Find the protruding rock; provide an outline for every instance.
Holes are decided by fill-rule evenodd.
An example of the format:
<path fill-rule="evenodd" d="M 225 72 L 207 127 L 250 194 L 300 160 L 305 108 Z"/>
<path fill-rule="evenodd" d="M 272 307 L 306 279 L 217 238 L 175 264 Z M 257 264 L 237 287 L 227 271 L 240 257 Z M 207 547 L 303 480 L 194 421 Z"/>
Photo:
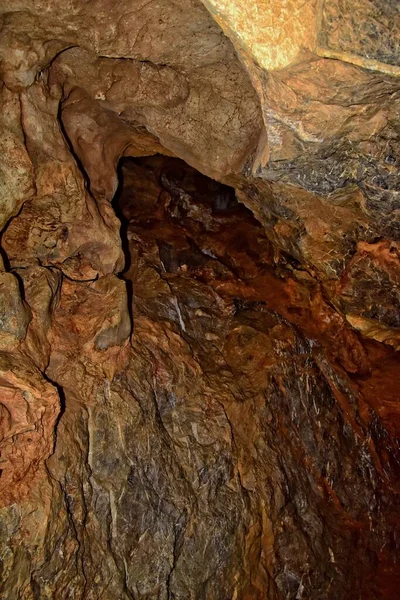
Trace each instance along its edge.
<path fill-rule="evenodd" d="M 21 354 L 11 355 L 0 351 L 0 386 L 1 394 L 0 401 L 1 423 L 0 441 L 1 451 L 0 507 L 21 501 L 29 493 L 32 486 L 38 486 L 41 480 L 46 479 L 44 462 L 54 449 L 54 429 L 60 410 L 60 401 L 56 388 L 46 380 L 32 362 Z"/>
<path fill-rule="evenodd" d="M 21 297 L 20 284 L 16 276 L 11 273 L 0 272 L 0 350 L 12 350 L 16 348 L 21 341 L 25 338 L 28 325 L 31 319 L 31 314 L 28 307 Z"/>

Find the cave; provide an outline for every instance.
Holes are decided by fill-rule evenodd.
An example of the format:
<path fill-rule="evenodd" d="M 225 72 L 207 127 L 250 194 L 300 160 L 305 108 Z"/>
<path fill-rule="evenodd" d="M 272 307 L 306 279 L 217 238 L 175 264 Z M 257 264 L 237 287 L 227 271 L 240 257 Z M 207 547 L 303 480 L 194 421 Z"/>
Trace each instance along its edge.
<path fill-rule="evenodd" d="M 400 111 L 399 8 L 381 0 L 270 0 L 165 0 L 81 1 L 6 0 L 0 8 L 0 445 L 0 600 L 398 600 L 400 587 L 400 188 L 399 117 Z"/>

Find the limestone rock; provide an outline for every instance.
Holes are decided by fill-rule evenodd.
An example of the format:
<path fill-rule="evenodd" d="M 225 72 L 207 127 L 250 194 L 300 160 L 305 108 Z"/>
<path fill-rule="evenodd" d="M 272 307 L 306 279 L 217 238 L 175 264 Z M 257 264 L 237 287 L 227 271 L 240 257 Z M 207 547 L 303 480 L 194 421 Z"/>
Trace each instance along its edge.
<path fill-rule="evenodd" d="M 37 266 L 19 270 L 18 274 L 22 281 L 24 290 L 25 300 L 29 306 L 32 316 L 26 334 L 24 345 L 24 349 L 36 365 L 41 371 L 45 371 L 49 362 L 51 350 L 49 339 L 49 333 L 52 321 L 52 315 L 59 301 L 62 276 L 61 272 L 56 269 Z"/>
<path fill-rule="evenodd" d="M 121 348 L 130 336 L 132 326 L 128 306 L 126 287 L 122 281 L 112 274 L 92 282 L 76 282 L 64 279 L 62 284 L 60 301 L 54 312 L 49 337 L 52 351 L 50 363 L 47 372 L 52 380 L 56 381 L 66 389 L 73 391 L 78 385 L 80 388 L 79 395 L 89 401 L 92 387 L 98 378 L 102 387 L 104 377 L 111 380 L 126 359 L 126 354 Z"/>
<path fill-rule="evenodd" d="M 27 329 L 31 316 L 29 309 L 22 299 L 20 291 L 19 281 L 12 273 L 0 272 L 0 350 L 14 350 L 25 337 Z"/>
<path fill-rule="evenodd" d="M 400 424 L 399 117 L 398 8 L 384 0 L 329 1 L 159 0 L 86 1 L 5 0 L 0 7 L 0 143 L 2 154 L 0 169 L 0 595 L 2 600 L 126 600 L 355 600 L 397 600 L 399 587 L 399 440 Z"/>
<path fill-rule="evenodd" d="M 2 107 L 0 122 L 1 131 L 0 148 L 2 159 L 0 166 L 0 228 L 3 229 L 9 219 L 17 214 L 24 201 L 33 195 L 34 191 L 33 170 L 31 162 L 24 143 L 24 133 L 21 126 L 21 112 L 20 101 L 17 94 L 13 94 L 4 86 L 0 93 L 0 100 Z"/>
<path fill-rule="evenodd" d="M 54 386 L 46 380 L 30 360 L 20 354 L 11 355 L 2 351 L 0 355 L 1 419 L 1 433 L 0 437 L 1 453 L 1 506 L 7 506 L 18 502 L 30 493 L 32 486 L 38 486 L 40 482 L 46 479 L 45 461 L 54 449 L 54 429 L 60 410 L 59 396 Z"/>
<path fill-rule="evenodd" d="M 62 53 L 51 68 L 51 81 L 62 85 L 67 99 L 64 105 L 63 118 L 72 144 L 76 148 L 79 129 L 93 130 L 93 125 L 88 124 L 89 114 L 95 122 L 102 110 L 112 108 L 117 114 L 109 116 L 109 123 L 114 122 L 126 140 L 130 140 L 128 124 L 140 122 L 156 135 L 167 149 L 184 157 L 192 165 L 217 177 L 221 177 L 232 171 L 240 171 L 249 153 L 255 149 L 261 132 L 261 120 L 257 98 L 248 80 L 233 53 L 228 53 L 224 60 L 211 64 L 199 64 L 182 72 L 167 65 L 159 66 L 148 61 L 97 58 L 80 50 L 73 49 Z M 90 108 L 77 109 L 76 102 L 82 103 L 81 92 L 73 91 L 75 87 L 81 88 L 96 102 L 90 104 Z M 78 157 L 84 153 L 83 166 L 90 160 L 87 150 L 77 146 Z M 120 156 L 125 148 L 121 140 Z M 240 88 L 240 96 L 235 94 Z"/>
<path fill-rule="evenodd" d="M 283 68 L 297 60 L 305 50 L 315 50 L 317 43 L 317 17 L 315 7 L 316 3 L 312 1 L 292 0 L 281 2 L 270 2 L 266 0 L 202 0 L 221 27 L 232 40 L 238 52 L 244 55 L 246 61 L 253 61 L 267 71 Z"/>
<path fill-rule="evenodd" d="M 27 90 L 23 100 L 24 118 L 26 124 L 26 141 L 36 172 L 36 195 L 25 204 L 20 214 L 10 224 L 3 238 L 3 246 L 13 267 L 27 266 L 39 260 L 42 265 L 59 267 L 72 279 L 93 279 L 100 273 L 110 273 L 123 268 L 123 260 L 120 244 L 118 221 L 108 203 L 100 200 L 96 202 L 86 191 L 84 179 L 68 149 L 57 119 L 58 99 L 47 95 L 42 81 Z"/>
<path fill-rule="evenodd" d="M 74 88 L 62 105 L 62 119 L 63 125 L 76 154 L 84 168 L 90 182 L 90 191 L 100 201 L 105 199 L 111 201 L 118 188 L 117 166 L 120 157 L 126 154 L 130 156 L 150 155 L 164 150 L 159 141 L 142 127 L 136 127 L 123 120 L 113 111 L 87 96 L 86 92 L 80 88 Z"/>
<path fill-rule="evenodd" d="M 344 52 L 358 55 L 372 61 L 400 66 L 400 59 L 396 49 L 400 41 L 400 12 L 398 4 L 385 0 L 372 0 L 351 2 L 347 0 L 340 2 L 336 0 L 332 2 L 325 1 L 321 3 L 321 21 L 320 37 L 321 45 L 339 53 Z"/>

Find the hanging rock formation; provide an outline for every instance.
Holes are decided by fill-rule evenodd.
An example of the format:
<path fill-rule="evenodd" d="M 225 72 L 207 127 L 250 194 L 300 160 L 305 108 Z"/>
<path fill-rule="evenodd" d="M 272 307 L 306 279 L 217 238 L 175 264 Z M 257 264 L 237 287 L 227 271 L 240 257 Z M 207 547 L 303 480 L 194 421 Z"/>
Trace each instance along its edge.
<path fill-rule="evenodd" d="M 5 0 L 0 8 L 1 135 L 0 194 L 0 599 L 5 600 L 229 600 L 396 600 L 400 586 L 399 434 L 400 430 L 400 63 L 400 8 L 386 0 L 203 0 L 147 0 L 47 2 L 43 0 Z"/>

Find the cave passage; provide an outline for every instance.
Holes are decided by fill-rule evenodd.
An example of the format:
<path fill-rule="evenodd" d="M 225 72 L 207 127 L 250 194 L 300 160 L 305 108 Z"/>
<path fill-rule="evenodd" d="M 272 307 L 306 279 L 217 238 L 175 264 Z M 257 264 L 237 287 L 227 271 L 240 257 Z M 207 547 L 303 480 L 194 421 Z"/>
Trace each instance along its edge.
<path fill-rule="evenodd" d="M 119 218 L 125 265 L 120 250 L 117 221 L 107 201 L 102 200 L 102 217 L 94 210 L 92 197 L 85 198 L 98 218 L 88 256 L 78 253 L 61 261 L 52 243 L 40 245 L 41 264 L 28 265 L 20 242 L 37 215 L 28 201 L 6 231 L 3 243 L 26 288 L 37 322 L 48 324 L 46 313 L 32 300 L 37 283 L 53 310 L 49 338 L 27 337 L 46 375 L 49 420 L 57 415 L 58 397 L 51 382 L 57 383 L 65 401 L 41 481 L 50 496 L 49 518 L 41 528 L 43 555 L 29 577 L 35 598 L 50 588 L 55 598 L 82 598 L 195 600 L 332 598 L 339 588 L 341 600 L 396 598 L 396 492 L 384 478 L 395 471 L 395 450 L 383 425 L 390 426 L 391 387 L 397 363 L 393 351 L 374 342 L 364 342 L 336 310 L 312 272 L 271 239 L 273 223 L 268 229 L 236 198 L 234 189 L 208 178 L 175 157 L 156 156 L 120 160 L 120 185 L 112 205 Z M 29 432 L 27 440 L 21 436 L 21 457 L 37 457 L 40 440 Z M 100 256 L 108 270 L 99 278 L 92 263 Z M 43 400 L 40 380 L 28 392 Z M 77 227 L 79 249 L 85 221 Z M 45 242 L 54 234 L 43 226 Z M 113 244 L 100 243 L 112 232 Z M 275 216 L 277 231 L 287 231 Z M 382 388 L 387 391 L 387 403 L 380 400 Z M 21 407 L 29 396 L 21 389 Z M 28 513 L 36 528 L 36 512 Z M 47 227 L 48 209 L 42 215 Z M 120 273 L 109 272 L 110 264 Z"/>
<path fill-rule="evenodd" d="M 400 600 L 400 225 L 399 64 L 397 49 L 399 12 L 389 0 L 262 1 L 257 0 L 21 1 L 0 6 L 0 495 L 0 600 Z"/>
<path fill-rule="evenodd" d="M 205 322 L 211 326 L 208 336 L 215 335 L 212 330 L 219 320 L 250 309 L 257 313 L 272 312 L 300 330 L 346 369 L 353 369 L 353 353 L 357 352 L 358 339 L 338 324 L 334 309 L 321 293 L 320 284 L 291 256 L 271 243 L 268 233 L 247 207 L 237 201 L 233 188 L 206 177 L 180 159 L 159 155 L 149 157 L 121 159 L 119 167 L 120 185 L 113 201 L 114 210 L 121 221 L 121 236 L 125 257 L 125 266 L 122 275 L 128 286 L 129 295 L 138 311 L 157 319 L 167 319 L 177 327 L 181 335 L 192 336 L 199 342 L 206 342 Z M 195 309 L 196 301 L 193 297 L 200 296 L 206 302 Z M 214 314 L 215 309 L 223 306 L 225 311 Z"/>
<path fill-rule="evenodd" d="M 119 167 L 121 183 L 113 202 L 114 209 L 121 222 L 121 237 L 126 260 L 123 276 L 128 283 L 133 283 L 134 300 L 138 309 L 156 318 L 169 320 L 177 326 L 182 334 L 193 335 L 201 340 L 201 318 L 207 315 L 200 310 L 215 311 L 214 289 L 227 297 L 227 304 L 232 304 L 234 313 L 249 305 L 266 305 L 259 297 L 252 298 L 245 281 L 257 274 L 259 270 L 272 265 L 273 254 L 271 245 L 263 229 L 248 209 L 237 201 L 234 189 L 206 177 L 179 159 L 156 155 L 151 157 L 122 159 Z M 207 306 L 199 306 L 196 312 L 190 311 L 192 289 L 207 290 Z"/>
<path fill-rule="evenodd" d="M 362 425 L 341 390 L 350 385 L 343 373 L 350 363 L 358 340 L 338 325 L 332 308 L 324 299 L 317 284 L 285 253 L 273 248 L 264 229 L 249 210 L 235 199 L 234 189 L 207 178 L 179 159 L 159 155 L 124 159 L 120 164 L 121 185 L 113 204 L 120 219 L 126 260 L 123 278 L 131 285 L 134 317 L 133 358 L 124 376 L 113 385 L 119 394 L 132 390 L 143 413 L 140 430 L 127 425 L 132 440 L 129 484 L 119 508 L 122 519 L 130 521 L 124 537 L 142 540 L 145 519 L 155 542 L 137 541 L 136 555 L 151 552 L 158 570 L 157 585 L 166 580 L 169 597 L 231 598 L 234 577 L 239 581 L 240 597 L 263 598 L 268 586 L 286 598 L 299 598 L 304 587 L 323 590 L 320 597 L 330 597 L 333 580 L 344 590 L 343 598 L 354 599 L 355 590 L 371 598 L 382 591 L 391 594 L 396 581 L 388 576 L 393 570 L 391 533 L 379 530 L 382 514 L 393 511 L 390 498 L 371 488 L 371 462 L 366 468 Z M 150 582 L 155 577 L 141 562 L 130 567 L 132 580 Z M 378 423 L 374 443 L 379 452 L 388 441 Z M 387 550 L 376 564 L 377 546 L 387 534 Z M 279 569 L 269 562 L 271 549 L 282 558 Z M 164 557 L 173 554 L 172 572 L 165 569 Z M 371 517 L 376 524 L 376 534 L 369 535 Z M 373 389 L 373 377 L 360 377 Z M 275 571 L 273 580 L 265 573 Z"/>

